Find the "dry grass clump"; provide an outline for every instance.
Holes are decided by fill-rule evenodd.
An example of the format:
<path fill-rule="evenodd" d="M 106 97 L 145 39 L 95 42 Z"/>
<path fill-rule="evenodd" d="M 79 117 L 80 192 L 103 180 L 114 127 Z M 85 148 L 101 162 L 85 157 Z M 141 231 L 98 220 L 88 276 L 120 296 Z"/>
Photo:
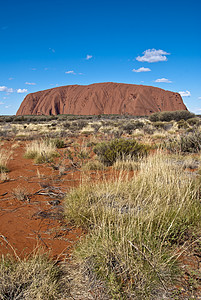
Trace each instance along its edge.
<path fill-rule="evenodd" d="M 76 251 L 77 258 L 89 264 L 89 268 L 101 278 L 106 280 L 114 299 L 148 299 L 158 291 L 160 295 L 167 291 L 168 286 L 175 274 L 175 263 L 177 259 L 179 245 L 189 229 L 200 228 L 200 183 L 183 172 L 182 168 L 173 165 L 171 161 L 160 153 L 158 153 L 142 161 L 140 165 L 140 173 L 131 179 L 119 178 L 110 182 L 92 183 L 88 186 L 83 185 L 69 193 L 65 200 L 65 211 L 67 219 L 78 225 L 85 226 L 89 232 L 86 238 L 81 241 Z"/>
<path fill-rule="evenodd" d="M 179 136 L 178 136 L 171 138 L 169 138 L 166 142 L 165 140 L 164 147 L 165 147 L 169 150 L 174 153 L 178 152 L 183 153 L 198 153 L 201 149 L 201 133 L 199 132 L 194 132 L 187 134 L 185 133 Z"/>
<path fill-rule="evenodd" d="M 18 186 L 19 187 L 14 188 L 12 193 L 14 198 L 15 198 L 19 201 L 28 201 L 29 203 L 29 195 L 27 190 L 26 189 L 26 188 Z"/>
<path fill-rule="evenodd" d="M 113 168 L 116 170 L 123 170 L 130 171 L 139 170 L 140 164 L 140 162 L 132 159 L 133 158 L 128 159 L 130 158 L 126 158 L 122 160 L 119 160 L 119 159 L 113 164 Z"/>
<path fill-rule="evenodd" d="M 7 168 L 7 164 L 10 157 L 10 155 L 6 150 L 2 149 L 0 149 L 0 174 L 5 173 L 6 173 L 10 170 Z"/>
<path fill-rule="evenodd" d="M 21 260 L 17 261 L 10 257 L 5 258 L 3 255 L 0 261 L 0 299 L 22 299 L 26 300 L 35 299 L 62 299 L 63 293 L 63 289 L 59 281 L 61 278 L 61 272 L 54 262 L 49 260 L 47 256 L 36 253 L 31 257 Z"/>
<path fill-rule="evenodd" d="M 33 141 L 29 144 L 26 147 L 26 151 L 24 157 L 27 158 L 35 159 L 35 163 L 42 163 L 46 161 L 47 159 L 52 161 L 53 157 L 58 156 L 58 154 L 56 151 L 56 145 L 47 141 L 42 141 L 42 140 L 40 141 Z"/>
<path fill-rule="evenodd" d="M 92 160 L 90 161 L 89 161 L 81 167 L 83 168 L 81 169 L 86 170 L 104 170 L 106 168 L 104 164 L 101 162 L 97 160 Z"/>

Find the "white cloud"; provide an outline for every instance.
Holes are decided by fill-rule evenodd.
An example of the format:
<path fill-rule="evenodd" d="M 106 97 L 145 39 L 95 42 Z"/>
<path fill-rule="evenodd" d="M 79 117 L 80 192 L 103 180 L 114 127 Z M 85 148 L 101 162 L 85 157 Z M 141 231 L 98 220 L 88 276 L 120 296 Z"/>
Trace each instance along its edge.
<path fill-rule="evenodd" d="M 94 56 L 90 55 L 87 55 L 86 58 L 86 60 L 88 60 L 92 58 Z"/>
<path fill-rule="evenodd" d="M 201 97 L 199 97 L 197 98 L 201 100 Z"/>
<path fill-rule="evenodd" d="M 3 105 L 4 103 L 0 101 L 0 105 Z"/>
<path fill-rule="evenodd" d="M 49 48 L 50 51 L 54 53 L 55 53 L 55 49 L 51 48 Z"/>
<path fill-rule="evenodd" d="M 30 70 L 34 71 L 38 69 L 35 68 L 31 68 Z"/>
<path fill-rule="evenodd" d="M 11 106 L 12 105 L 8 105 L 4 107 L 7 109 L 11 107 Z"/>
<path fill-rule="evenodd" d="M 166 78 L 162 78 L 160 79 L 156 79 L 155 82 L 160 83 L 171 83 L 173 82 Z"/>
<path fill-rule="evenodd" d="M 12 88 L 9 88 L 5 86 L 0 86 L 0 92 L 14 93 L 12 92 L 14 92 Z"/>
<path fill-rule="evenodd" d="M 148 72 L 152 70 L 150 68 L 146 68 L 142 67 L 138 69 L 133 69 L 132 71 L 137 73 L 144 72 Z"/>
<path fill-rule="evenodd" d="M 10 76 L 9 80 L 13 80 L 15 78 L 11 77 Z"/>
<path fill-rule="evenodd" d="M 150 63 L 162 61 L 167 61 L 167 59 L 166 55 L 170 55 L 170 53 L 168 53 L 165 51 L 158 49 L 160 50 L 153 49 L 149 49 L 143 52 L 144 55 L 142 56 L 138 56 L 136 59 L 137 61 L 144 62 L 148 62 Z"/>
<path fill-rule="evenodd" d="M 75 74 L 73 75 L 77 74 L 72 70 L 68 71 L 66 71 L 65 74 Z"/>
<path fill-rule="evenodd" d="M 180 91 L 179 94 L 183 97 L 190 97 L 191 95 L 190 91 Z"/>
<path fill-rule="evenodd" d="M 26 85 L 36 85 L 36 83 L 25 82 Z"/>
<path fill-rule="evenodd" d="M 24 93 L 28 92 L 28 90 L 26 89 L 17 89 L 17 93 L 21 93 L 19 94 Z"/>
<path fill-rule="evenodd" d="M 7 91 L 7 87 L 5 86 L 0 86 L 0 91 L 2 92 Z"/>

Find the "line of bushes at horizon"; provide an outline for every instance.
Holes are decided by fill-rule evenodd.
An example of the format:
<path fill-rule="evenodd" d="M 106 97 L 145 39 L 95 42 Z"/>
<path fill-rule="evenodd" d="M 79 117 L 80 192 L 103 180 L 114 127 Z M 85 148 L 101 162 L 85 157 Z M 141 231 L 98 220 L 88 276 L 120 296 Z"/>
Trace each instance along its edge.
<path fill-rule="evenodd" d="M 17 115 L 7 116 L 0 116 L 0 123 L 4 123 L 32 122 L 45 122 L 55 120 L 55 121 L 76 120 L 82 119 L 83 120 L 90 120 L 109 119 L 113 120 L 114 119 L 134 119 L 147 118 L 151 121 L 153 122 L 160 121 L 169 121 L 173 120 L 178 121 L 184 119 L 182 120 L 187 120 L 196 116 L 195 114 L 185 110 L 183 111 L 170 111 L 158 112 L 154 113 L 149 116 L 136 116 L 127 114 L 123 115 L 113 114 L 91 115 L 76 115 L 70 114 L 48 115 L 21 115 L 15 116 Z"/>

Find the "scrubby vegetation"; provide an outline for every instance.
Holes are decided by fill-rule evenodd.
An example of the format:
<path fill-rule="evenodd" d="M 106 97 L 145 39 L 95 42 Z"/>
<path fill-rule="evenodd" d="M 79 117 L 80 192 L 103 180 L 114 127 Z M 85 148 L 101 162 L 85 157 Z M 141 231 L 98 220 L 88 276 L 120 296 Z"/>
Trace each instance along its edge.
<path fill-rule="evenodd" d="M 0 261 L 0 299 L 4 300 L 17 299 L 31 300 L 32 299 L 63 299 L 64 294 L 67 295 L 61 280 L 62 273 L 59 267 L 56 266 L 54 261 L 52 261 L 46 256 L 38 252 L 31 256 L 25 259 L 19 260 L 21 259 L 15 260 L 11 257 L 2 257 Z"/>
<path fill-rule="evenodd" d="M 9 169 L 7 167 L 8 159 L 9 161 L 9 155 L 10 157 L 9 153 L 8 153 L 4 150 L 0 149 L 0 173 L 4 173 L 9 171 Z"/>
<path fill-rule="evenodd" d="M 1 183 L 7 180 L 8 165 L 7 140 L 13 140 L 12 151 L 18 151 L 20 146 L 25 152 L 25 157 L 34 159 L 34 163 L 48 163 L 34 167 L 40 169 L 33 182 L 39 180 L 39 185 L 46 188 L 43 196 L 50 191 L 52 197 L 56 197 L 60 190 L 61 198 L 48 202 L 48 206 L 61 205 L 59 218 L 63 217 L 70 226 L 83 228 L 86 233 L 75 247 L 72 256 L 72 262 L 84 269 L 84 276 L 88 276 L 89 283 L 91 290 L 97 283 L 105 287 L 108 298 L 98 296 L 89 290 L 94 299 L 143 299 L 186 299 L 173 291 L 181 274 L 180 257 L 196 243 L 200 244 L 201 206 L 200 208 L 201 182 L 201 118 L 187 111 L 160 112 L 147 117 L 119 116 L 72 116 L 68 115 L 50 116 L 24 116 L 0 117 L 0 135 L 2 142 L 6 144 L 5 150 L 0 150 L 0 163 Z M 0 264 L 0 299 L 63 299 L 61 270 L 50 260 L 42 255 L 30 255 L 29 259 L 15 261 L 2 257 Z M 31 206 L 33 197 L 21 185 L 11 189 L 11 197 L 13 202 Z M 46 184 L 42 173 L 46 166 L 52 175 Z M 46 187 L 49 181 L 59 183 L 59 190 Z M 60 188 L 62 184 L 68 192 L 66 195 Z M 189 283 L 190 295 L 194 295 Z"/>
<path fill-rule="evenodd" d="M 125 158 L 124 159 L 128 158 L 128 156 L 131 158 L 138 158 L 142 157 L 147 154 L 148 148 L 147 146 L 139 143 L 135 140 L 134 139 L 130 140 L 122 139 L 116 139 L 109 142 L 103 142 L 98 144 L 94 147 L 94 151 L 97 155 L 102 163 L 103 163 L 108 166 L 113 165 L 116 160 Z"/>
<path fill-rule="evenodd" d="M 201 149 L 201 133 L 199 132 L 192 132 L 194 133 L 184 134 L 180 135 L 173 138 L 169 138 L 165 143 L 165 147 L 172 152 L 192 153 L 198 153 Z"/>
<path fill-rule="evenodd" d="M 66 218 L 78 226 L 84 226 L 89 232 L 86 239 L 82 240 L 76 250 L 77 258 L 81 259 L 82 263 L 87 263 L 89 268 L 107 283 L 114 299 L 145 299 L 153 296 L 158 289 L 162 293 L 175 278 L 176 263 L 179 252 L 177 247 L 184 239 L 188 231 L 198 231 L 200 224 L 200 183 L 182 172 L 180 167 L 174 166 L 167 156 L 165 158 L 160 152 L 155 155 L 141 161 L 139 174 L 135 175 L 131 179 L 119 178 L 110 182 L 97 183 L 88 185 L 83 185 L 68 194 L 65 201 L 65 208 Z"/>
<path fill-rule="evenodd" d="M 192 113 L 188 111 L 168 111 L 170 112 L 164 111 L 166 112 L 161 112 L 153 113 L 149 118 L 150 121 L 154 122 L 158 121 L 162 121 L 168 122 L 174 120 L 174 121 L 187 120 L 195 117 L 195 114 Z"/>
<path fill-rule="evenodd" d="M 52 143 L 47 140 L 45 141 L 40 140 L 42 141 L 34 141 L 27 145 L 26 148 L 25 156 L 26 158 L 30 158 L 35 160 L 35 163 L 40 163 L 45 162 L 48 158 L 48 160 L 52 160 L 53 157 L 58 156 L 58 154 L 56 151 L 56 146 L 54 142 Z"/>

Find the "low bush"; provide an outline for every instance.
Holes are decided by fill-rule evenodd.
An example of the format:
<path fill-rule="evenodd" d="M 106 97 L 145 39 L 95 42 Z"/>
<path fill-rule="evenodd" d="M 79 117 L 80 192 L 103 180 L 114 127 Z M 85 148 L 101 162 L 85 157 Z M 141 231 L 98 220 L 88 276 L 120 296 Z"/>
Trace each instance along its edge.
<path fill-rule="evenodd" d="M 200 118 L 196 117 L 192 118 L 191 118 L 187 120 L 187 123 L 192 126 L 196 125 L 200 125 L 201 121 L 200 122 Z"/>
<path fill-rule="evenodd" d="M 54 139 L 47 140 L 49 141 L 47 142 L 54 145 L 52 146 L 56 146 L 56 148 L 61 149 L 59 148 L 64 148 L 65 146 L 65 145 L 64 141 L 58 138 Z"/>
<path fill-rule="evenodd" d="M 186 110 L 182 111 L 168 111 L 153 113 L 153 114 L 149 116 L 149 120 L 153 122 L 162 121 L 166 121 L 168 122 L 173 120 L 176 121 L 183 120 L 181 119 L 187 120 L 195 117 L 195 114 L 192 113 Z"/>
<path fill-rule="evenodd" d="M 179 120 L 177 123 L 178 129 L 188 129 L 189 128 L 189 124 L 183 119 Z"/>
<path fill-rule="evenodd" d="M 143 128 L 144 124 L 143 122 L 137 121 L 135 122 L 130 123 L 132 122 L 130 122 L 123 126 L 123 130 L 127 132 L 129 134 L 131 134 L 133 130 L 138 129 L 139 129 Z"/>
<path fill-rule="evenodd" d="M 111 166 L 118 159 L 126 158 L 128 156 L 132 158 L 137 158 L 142 157 L 147 154 L 149 147 L 146 145 L 138 143 L 136 140 L 132 139 L 128 140 L 122 138 L 120 139 L 116 139 L 109 142 L 105 142 L 99 143 L 95 146 L 93 150 L 94 152 L 99 158 L 101 162 L 108 166 Z"/>
<path fill-rule="evenodd" d="M 201 133 L 198 133 L 192 132 L 188 134 L 184 134 L 178 137 L 171 138 L 167 141 L 164 143 L 164 147 L 171 151 L 172 152 L 194 153 L 198 153 L 201 149 Z"/>

